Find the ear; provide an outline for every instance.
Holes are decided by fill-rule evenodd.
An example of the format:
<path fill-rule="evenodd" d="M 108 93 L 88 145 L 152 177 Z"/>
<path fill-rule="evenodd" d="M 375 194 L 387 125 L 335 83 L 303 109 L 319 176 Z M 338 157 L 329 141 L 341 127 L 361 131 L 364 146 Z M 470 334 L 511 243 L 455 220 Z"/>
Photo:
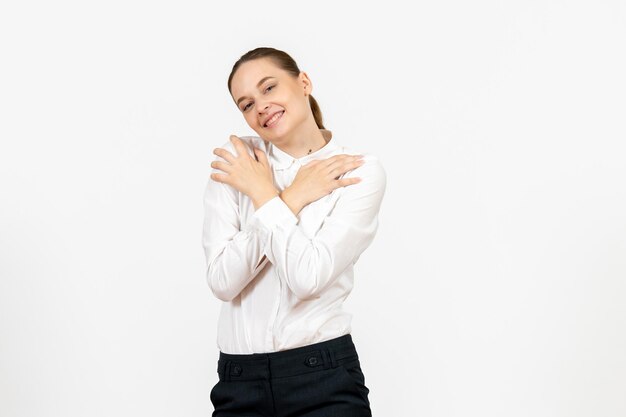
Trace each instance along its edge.
<path fill-rule="evenodd" d="M 302 71 L 301 71 L 299 75 L 299 81 L 302 86 L 305 95 L 310 94 L 312 93 L 313 87 L 312 83 L 306 72 Z"/>

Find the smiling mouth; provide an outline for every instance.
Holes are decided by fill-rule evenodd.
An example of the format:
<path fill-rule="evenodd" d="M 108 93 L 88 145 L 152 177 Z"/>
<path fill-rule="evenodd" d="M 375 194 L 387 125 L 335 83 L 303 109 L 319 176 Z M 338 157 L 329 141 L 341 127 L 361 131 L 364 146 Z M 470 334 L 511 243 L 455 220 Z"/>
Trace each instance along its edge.
<path fill-rule="evenodd" d="M 264 127 L 271 127 L 282 118 L 282 116 L 284 113 L 284 111 L 279 111 L 281 112 L 278 112 L 264 124 Z"/>

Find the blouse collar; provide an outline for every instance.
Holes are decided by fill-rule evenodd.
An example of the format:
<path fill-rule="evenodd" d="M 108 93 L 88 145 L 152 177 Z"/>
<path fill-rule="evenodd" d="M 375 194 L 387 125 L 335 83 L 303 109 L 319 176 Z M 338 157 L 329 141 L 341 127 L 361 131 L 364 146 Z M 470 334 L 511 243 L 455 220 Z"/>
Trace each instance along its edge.
<path fill-rule="evenodd" d="M 323 159 L 331 154 L 331 153 L 339 147 L 332 138 L 332 132 L 327 129 L 320 129 L 326 143 L 323 147 L 311 153 L 299 158 L 295 158 L 282 150 L 270 142 L 268 142 L 269 148 L 268 154 L 271 160 L 273 168 L 277 170 L 282 170 L 290 167 L 294 162 L 298 161 L 301 166 L 312 160 L 317 159 Z"/>

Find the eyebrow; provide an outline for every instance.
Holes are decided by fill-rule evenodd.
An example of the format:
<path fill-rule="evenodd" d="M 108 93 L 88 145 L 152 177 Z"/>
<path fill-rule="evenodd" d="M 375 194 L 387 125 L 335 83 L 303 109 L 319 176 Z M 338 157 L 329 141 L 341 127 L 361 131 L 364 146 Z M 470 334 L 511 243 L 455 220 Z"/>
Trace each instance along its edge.
<path fill-rule="evenodd" d="M 267 80 L 272 78 L 276 78 L 277 77 L 267 76 L 263 78 L 257 83 L 257 88 L 258 88 Z M 239 103 L 246 98 L 248 97 L 244 96 L 241 96 L 237 101 L 237 106 L 239 106 Z"/>

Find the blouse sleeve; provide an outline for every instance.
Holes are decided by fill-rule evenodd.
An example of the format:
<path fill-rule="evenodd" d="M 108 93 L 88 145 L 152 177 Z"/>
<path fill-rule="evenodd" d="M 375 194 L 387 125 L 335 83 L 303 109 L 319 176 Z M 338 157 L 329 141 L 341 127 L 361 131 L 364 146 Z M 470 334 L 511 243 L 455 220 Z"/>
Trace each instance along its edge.
<path fill-rule="evenodd" d="M 276 196 L 257 209 L 252 217 L 251 227 L 256 229 L 263 242 L 264 251 L 271 263 L 277 268 L 280 279 L 284 281 L 298 298 L 303 300 L 315 297 L 327 287 L 332 284 L 349 265 L 355 263 L 360 255 L 372 242 L 378 227 L 378 215 L 386 186 L 386 173 L 378 158 L 372 155 L 366 155 L 364 164 L 347 173 L 343 177 L 359 177 L 363 179 L 358 183 L 343 187 L 342 192 L 332 210 L 323 221 L 322 225 L 313 238 L 309 238 L 298 224 L 299 220 L 280 197 Z"/>
<path fill-rule="evenodd" d="M 214 295 L 222 301 L 230 301 L 237 296 L 246 285 L 264 268 L 268 260 L 264 257 L 262 241 L 258 234 L 252 229 L 241 230 L 238 201 L 238 191 L 229 185 L 214 180 L 209 178 L 203 197 L 204 215 L 202 241 L 207 264 L 206 275 L 207 282 Z M 221 147 L 236 155 L 234 147 L 230 141 Z M 213 167 L 210 173 L 225 173 Z M 216 156 L 215 161 L 225 161 L 222 157 Z"/>

